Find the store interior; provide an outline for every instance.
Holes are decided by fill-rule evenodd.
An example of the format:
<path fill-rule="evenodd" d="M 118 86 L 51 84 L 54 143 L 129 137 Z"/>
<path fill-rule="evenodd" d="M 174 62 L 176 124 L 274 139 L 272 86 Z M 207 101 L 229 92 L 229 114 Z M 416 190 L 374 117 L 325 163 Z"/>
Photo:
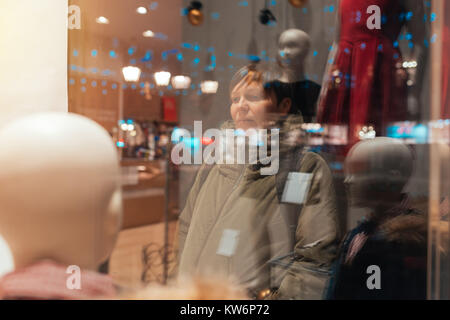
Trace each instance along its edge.
<path fill-rule="evenodd" d="M 345 20 L 341 19 L 340 0 L 206 0 L 202 1 L 180 0 L 69 0 L 69 25 L 71 13 L 80 27 L 67 29 L 66 67 L 67 111 L 94 121 L 109 135 L 119 160 L 120 192 L 122 209 L 120 227 L 108 258 L 102 262 L 99 271 L 110 276 L 116 285 L 133 291 L 147 286 L 167 285 L 173 282 L 180 266 L 179 231 L 182 212 L 197 202 L 191 194 L 201 179 L 202 162 L 176 164 L 173 157 L 174 147 L 181 142 L 194 158 L 212 143 L 211 138 L 201 135 L 208 129 L 221 128 L 234 117 L 231 113 L 233 81 L 242 68 L 249 65 L 267 65 L 281 68 L 282 82 L 308 82 L 317 85 L 310 117 L 304 113 L 300 129 L 310 152 L 324 154 L 336 191 L 336 211 L 343 212 L 338 223 L 343 234 L 355 229 L 372 208 L 366 207 L 350 208 L 344 187 L 346 158 L 352 145 L 379 137 L 391 138 L 413 152 L 413 169 L 404 189 L 413 207 L 425 213 L 426 245 L 426 299 L 450 299 L 450 224 L 449 220 L 450 178 L 450 128 L 449 51 L 450 5 L 444 0 L 419 1 L 405 0 L 407 10 L 394 23 L 383 15 L 381 21 L 397 32 L 391 52 L 380 44 L 373 48 L 373 57 L 361 55 L 366 60 L 357 62 L 362 74 L 370 74 L 370 83 L 354 74 L 342 76 L 347 52 L 339 44 L 340 34 L 345 34 Z M 282 39 L 299 30 L 308 37 L 308 47 L 297 69 L 283 66 Z M 358 109 L 383 110 L 387 104 L 384 90 L 389 91 L 395 101 L 404 98 L 401 116 L 377 115 L 369 122 L 359 121 Z M 345 107 L 351 103 L 338 88 L 341 80 L 349 90 L 369 93 L 370 98 L 358 97 L 344 114 L 355 123 L 339 123 L 338 101 Z M 201 232 L 190 230 L 187 240 L 208 242 Z M 345 13 L 352 23 L 359 23 L 361 12 L 349 10 Z M 84 158 L 96 163 L 105 159 L 92 150 Z M 369 42 L 358 45 L 358 50 L 371 50 Z M 95 169 L 107 171 L 109 163 L 99 164 Z M 79 136 L 86 136 L 90 129 L 87 124 Z M 380 52 L 389 53 L 389 62 L 384 61 Z M 406 84 L 395 93 L 399 79 Z M 332 70 L 337 61 L 342 63 L 341 69 Z M 251 298 L 265 298 L 258 291 Z M 87 182 L 95 186 L 95 179 L 88 177 Z M 200 137 L 196 124 L 201 120 Z M 189 263 L 189 257 L 183 260 L 182 267 Z M 212 194 L 204 201 L 215 200 Z M 220 200 L 210 207 L 219 207 Z M 234 267 L 230 261 L 225 269 Z M 309 99 L 308 94 L 297 99 Z M 117 173 L 111 168 L 111 178 Z M 352 1 L 341 0 L 347 5 Z M 301 73 L 301 81 L 295 77 Z"/>

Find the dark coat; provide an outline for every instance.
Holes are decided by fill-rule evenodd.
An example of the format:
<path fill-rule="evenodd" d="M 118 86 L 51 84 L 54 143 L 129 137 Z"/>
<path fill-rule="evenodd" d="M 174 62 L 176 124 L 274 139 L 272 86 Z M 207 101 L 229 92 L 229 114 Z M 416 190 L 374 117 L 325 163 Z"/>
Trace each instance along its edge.
<path fill-rule="evenodd" d="M 365 221 L 347 235 L 340 249 L 339 257 L 334 268 L 334 274 L 331 279 L 327 295 L 327 299 L 361 299 L 365 300 L 380 299 L 426 299 L 426 271 L 427 253 L 426 248 L 427 232 L 427 222 L 425 216 L 412 210 L 406 210 L 400 214 L 393 217 L 378 225 L 371 220 Z M 381 289 L 369 289 L 367 284 L 368 280 L 374 273 L 366 269 L 373 264 L 380 268 Z"/>

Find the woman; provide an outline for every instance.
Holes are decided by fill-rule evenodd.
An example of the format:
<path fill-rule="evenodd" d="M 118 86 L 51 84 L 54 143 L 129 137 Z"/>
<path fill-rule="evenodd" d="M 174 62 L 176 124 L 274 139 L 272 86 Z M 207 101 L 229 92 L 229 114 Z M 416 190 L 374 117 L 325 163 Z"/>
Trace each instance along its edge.
<path fill-rule="evenodd" d="M 179 221 L 179 276 L 212 275 L 235 279 L 240 284 L 246 287 L 251 297 L 262 298 L 272 292 L 274 298 L 287 299 L 320 299 L 328 276 L 327 269 L 334 258 L 340 234 L 331 173 L 324 160 L 316 154 L 305 151 L 303 147 L 293 142 L 292 132 L 300 132 L 302 118 L 292 106 L 289 91 L 279 82 L 274 74 L 256 66 L 249 66 L 238 71 L 231 82 L 230 91 L 231 102 L 230 111 L 233 121 L 223 127 L 246 130 L 280 128 L 280 170 L 276 175 L 266 176 L 259 174 L 263 164 L 216 164 L 212 166 L 203 165 L 196 178 Z M 296 185 L 286 183 L 291 171 L 305 179 Z M 300 200 L 295 204 L 282 202 L 286 193 L 291 193 Z M 273 161 L 274 154 L 269 154 Z"/>

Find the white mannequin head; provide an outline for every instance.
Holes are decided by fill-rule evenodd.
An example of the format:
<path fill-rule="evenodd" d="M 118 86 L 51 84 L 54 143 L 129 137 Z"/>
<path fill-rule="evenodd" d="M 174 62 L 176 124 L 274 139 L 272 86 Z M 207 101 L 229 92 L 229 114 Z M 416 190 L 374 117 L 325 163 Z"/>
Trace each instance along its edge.
<path fill-rule="evenodd" d="M 59 263 L 94 270 L 109 257 L 121 225 L 122 205 L 119 164 L 116 149 L 107 132 L 92 120 L 75 114 L 59 113 L 41 113 L 31 115 L 12 122 L 0 129 L 0 140 L 3 144 L 0 153 L 0 233 L 9 246 L 15 269 L 23 267 L 42 259 L 51 259 Z"/>
<path fill-rule="evenodd" d="M 304 70 L 303 69 L 305 59 L 309 53 L 311 42 L 309 35 L 303 31 L 298 29 L 288 29 L 280 35 L 278 43 L 278 61 L 283 71 L 283 77 L 282 81 L 289 82 L 297 81 L 297 79 L 303 77 Z"/>

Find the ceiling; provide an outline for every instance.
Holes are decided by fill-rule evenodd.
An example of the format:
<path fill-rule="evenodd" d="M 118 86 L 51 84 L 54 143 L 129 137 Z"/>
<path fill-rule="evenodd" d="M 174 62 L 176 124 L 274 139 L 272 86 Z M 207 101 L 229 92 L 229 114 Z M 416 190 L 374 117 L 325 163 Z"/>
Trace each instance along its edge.
<path fill-rule="evenodd" d="M 81 8 L 82 24 L 83 32 L 93 35 L 119 40 L 134 46 L 153 50 L 156 55 L 168 50 L 180 48 L 182 34 L 181 30 L 182 24 L 182 18 L 181 14 L 182 6 L 182 0 L 160 0 L 158 1 L 148 0 L 70 0 L 69 5 L 77 5 Z M 109 24 L 102 25 L 96 22 L 96 17 L 103 16 L 109 19 Z M 145 30 L 150 30 L 154 32 L 156 36 L 152 38 L 145 38 L 142 34 Z M 148 11 L 145 15 L 137 14 L 136 9 L 141 6 L 146 7 Z"/>

